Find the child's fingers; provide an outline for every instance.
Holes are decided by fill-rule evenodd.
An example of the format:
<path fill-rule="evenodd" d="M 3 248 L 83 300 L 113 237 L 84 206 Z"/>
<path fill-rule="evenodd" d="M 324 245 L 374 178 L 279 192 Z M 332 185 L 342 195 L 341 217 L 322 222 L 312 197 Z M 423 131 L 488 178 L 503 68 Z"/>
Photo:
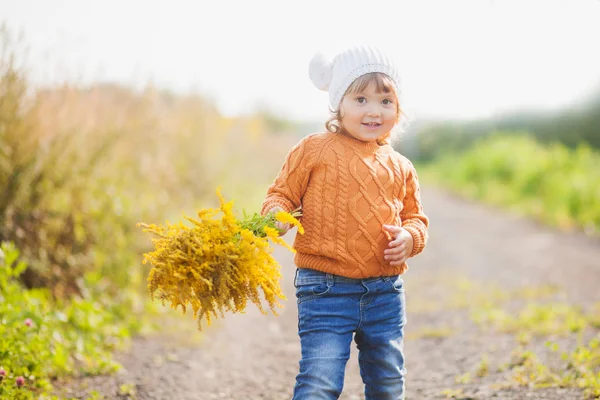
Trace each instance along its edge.
<path fill-rule="evenodd" d="M 409 255 L 405 252 L 404 252 L 399 256 L 397 257 L 392 260 L 388 261 L 391 266 L 397 266 L 401 265 L 407 260 L 408 256 Z"/>
<path fill-rule="evenodd" d="M 384 251 L 384 259 L 392 266 L 400 266 L 407 260 L 408 256 L 408 247 L 406 242 L 406 238 L 401 235 L 403 228 L 398 226 L 390 225 L 383 225 L 383 229 L 391 234 L 393 240 L 389 242 L 389 248 Z"/>
<path fill-rule="evenodd" d="M 403 254 L 392 256 L 390 256 L 386 257 L 386 260 L 391 263 L 401 261 L 406 259 L 406 253 L 401 253 Z"/>
<path fill-rule="evenodd" d="M 396 261 L 390 262 L 390 266 L 399 266 L 403 264 L 406 260 L 407 259 L 404 259 L 400 261 Z"/>
<path fill-rule="evenodd" d="M 406 250 L 407 247 L 405 243 L 400 244 L 402 245 L 397 246 L 384 250 L 384 254 L 389 255 L 396 255 Z"/>
<path fill-rule="evenodd" d="M 286 233 L 290 228 L 290 224 L 281 222 L 282 221 L 275 221 L 275 227 L 282 233 Z M 281 207 L 277 206 L 272 208 L 271 208 L 269 212 L 273 214 L 275 214 L 281 211 L 284 211 Z"/>
<path fill-rule="evenodd" d="M 393 252 L 387 253 L 384 255 L 384 259 L 388 261 L 396 261 L 405 258 L 407 254 L 407 252 L 406 248 L 401 248 L 403 249 L 397 249 L 397 250 Z"/>
<path fill-rule="evenodd" d="M 383 229 L 388 232 L 395 238 L 399 235 L 402 230 L 402 228 L 398 226 L 392 225 L 384 225 L 386 224 L 382 225 Z"/>
<path fill-rule="evenodd" d="M 277 221 L 276 224 L 276 228 L 281 231 L 286 231 L 290 229 L 290 224 Z"/>
<path fill-rule="evenodd" d="M 399 246 L 404 243 L 404 238 L 403 238 L 400 236 L 397 237 L 389 243 L 389 247 L 391 247 L 391 248 Z"/>

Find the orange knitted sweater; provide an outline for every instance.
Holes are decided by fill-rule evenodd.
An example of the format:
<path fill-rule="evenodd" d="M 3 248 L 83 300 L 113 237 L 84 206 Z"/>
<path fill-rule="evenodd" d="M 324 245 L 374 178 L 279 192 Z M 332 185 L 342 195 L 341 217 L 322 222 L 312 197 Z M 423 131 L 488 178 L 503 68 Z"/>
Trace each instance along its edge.
<path fill-rule="evenodd" d="M 381 226 L 385 224 L 401 226 L 412 234 L 414 241 L 411 257 L 421 252 L 425 247 L 429 222 L 422 209 L 418 178 L 414 167 L 408 159 L 397 152 L 389 145 L 380 145 L 375 142 L 364 142 L 340 133 L 311 134 L 299 142 L 289 153 L 280 172 L 268 190 L 260 212 L 264 215 L 277 205 L 289 212 L 301 206 L 302 214 L 301 221 L 305 230 L 305 235 L 296 235 L 294 246 L 297 252 L 294 261 L 299 268 L 309 268 L 351 278 L 365 278 L 405 273 L 408 267 L 406 263 L 399 266 L 391 266 L 384 259 L 384 251 L 388 246 L 390 238 Z"/>

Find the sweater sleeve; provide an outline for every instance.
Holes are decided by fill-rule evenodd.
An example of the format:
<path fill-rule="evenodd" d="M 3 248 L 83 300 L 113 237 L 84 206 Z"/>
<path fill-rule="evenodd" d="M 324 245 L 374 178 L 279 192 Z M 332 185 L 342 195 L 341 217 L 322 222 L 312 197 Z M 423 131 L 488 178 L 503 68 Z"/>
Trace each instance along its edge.
<path fill-rule="evenodd" d="M 401 213 L 402 227 L 408 231 L 413 237 L 413 249 L 409 257 L 412 257 L 422 252 L 425 247 L 428 237 L 428 233 L 429 221 L 423 210 L 420 197 L 420 187 L 418 177 L 414 166 L 409 161 L 408 170 L 405 180 L 406 193 L 403 202 L 404 207 Z"/>
<path fill-rule="evenodd" d="M 261 208 L 261 215 L 265 215 L 274 207 L 278 206 L 287 212 L 291 212 L 301 206 L 303 196 L 309 181 L 311 168 L 314 163 L 315 154 L 310 149 L 309 143 L 310 137 L 300 142 L 290 150 L 280 171 L 271 186 L 269 187 Z"/>

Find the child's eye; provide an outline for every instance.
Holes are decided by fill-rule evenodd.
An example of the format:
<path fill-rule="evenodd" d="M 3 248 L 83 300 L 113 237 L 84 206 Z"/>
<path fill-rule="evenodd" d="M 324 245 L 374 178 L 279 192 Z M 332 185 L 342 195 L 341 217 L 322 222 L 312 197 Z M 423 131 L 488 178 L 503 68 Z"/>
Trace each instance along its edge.
<path fill-rule="evenodd" d="M 366 98 L 364 97 L 359 97 L 355 100 L 360 104 L 362 104 L 366 103 Z"/>
<path fill-rule="evenodd" d="M 390 99 L 385 99 L 381 102 L 385 105 L 389 105 L 393 103 Z"/>

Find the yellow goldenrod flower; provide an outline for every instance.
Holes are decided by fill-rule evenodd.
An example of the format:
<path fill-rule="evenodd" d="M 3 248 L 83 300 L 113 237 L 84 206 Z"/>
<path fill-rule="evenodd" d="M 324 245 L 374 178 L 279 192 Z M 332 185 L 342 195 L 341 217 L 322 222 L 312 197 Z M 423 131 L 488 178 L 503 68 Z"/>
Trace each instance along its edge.
<path fill-rule="evenodd" d="M 298 227 L 298 231 L 300 234 L 304 234 L 304 229 L 300 223 L 294 216 L 294 214 L 290 214 L 286 212 L 282 211 L 276 213 L 275 218 L 279 221 L 283 223 L 288 223 L 294 226 Z"/>
<path fill-rule="evenodd" d="M 249 300 L 265 314 L 260 297 L 261 291 L 273 314 L 277 315 L 274 307 L 281 307 L 278 299 L 285 299 L 279 284 L 280 266 L 273 257 L 269 239 L 293 251 L 289 245 L 281 239 L 275 226 L 276 219 L 282 218 L 301 229 L 301 225 L 292 215 L 285 213 L 263 216 L 255 214 L 240 221 L 233 214 L 233 202 L 226 202 L 218 190 L 220 209 L 204 209 L 197 211 L 198 219 L 184 217 L 193 224 L 191 228 L 181 223 L 172 225 L 167 222 L 166 226 L 141 223 L 137 225 L 156 236 L 152 240 L 154 251 L 144 254 L 143 264 L 149 262 L 152 266 L 147 280 L 151 298 L 159 298 L 164 304 L 168 301 L 174 310 L 180 305 L 184 314 L 190 306 L 201 330 L 202 319 L 206 320 L 209 325 L 213 317 L 223 316 L 225 311 L 243 312 Z M 223 214 L 220 219 L 214 219 L 219 213 Z"/>

